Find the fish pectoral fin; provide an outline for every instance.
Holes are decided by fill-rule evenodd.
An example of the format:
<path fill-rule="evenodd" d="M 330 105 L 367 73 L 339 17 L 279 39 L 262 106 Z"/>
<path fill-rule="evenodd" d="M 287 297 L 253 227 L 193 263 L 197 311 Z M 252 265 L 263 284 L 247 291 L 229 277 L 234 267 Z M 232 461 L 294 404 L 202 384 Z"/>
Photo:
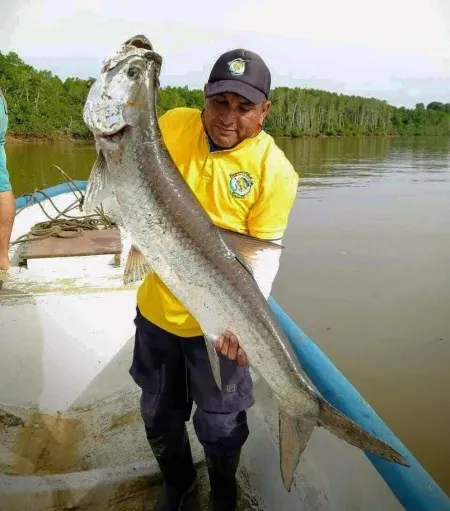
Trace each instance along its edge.
<path fill-rule="evenodd" d="M 290 493 L 295 471 L 299 462 L 300 457 L 306 446 L 314 428 L 316 422 L 309 420 L 299 420 L 291 416 L 284 411 L 280 409 L 279 414 L 279 432 L 280 454 L 280 467 L 283 483 L 287 491 Z"/>
<path fill-rule="evenodd" d="M 217 227 L 220 235 L 223 241 L 234 254 L 236 258 L 246 269 L 252 276 L 262 291 L 270 290 L 272 283 L 278 268 L 278 262 L 282 251 L 284 247 L 279 243 L 254 237 Z"/>
<path fill-rule="evenodd" d="M 113 191 L 108 168 L 103 152 L 100 149 L 88 180 L 83 206 L 86 213 L 90 214 L 108 197 L 113 194 Z"/>
<path fill-rule="evenodd" d="M 123 281 L 125 285 L 139 281 L 143 279 L 149 273 L 153 271 L 152 267 L 147 261 L 141 252 L 132 244 L 130 249 L 125 266 L 124 271 Z"/>
<path fill-rule="evenodd" d="M 204 334 L 206 347 L 214 379 L 220 391 L 222 391 L 221 373 L 220 366 L 220 362 L 219 355 L 215 348 L 215 338 L 212 336 Z"/>
<path fill-rule="evenodd" d="M 279 255 L 284 248 L 284 246 L 273 241 L 259 238 L 221 228 L 216 226 L 224 242 L 236 256 L 252 269 L 258 266 L 259 262 L 259 255 L 268 251 L 272 251 Z"/>

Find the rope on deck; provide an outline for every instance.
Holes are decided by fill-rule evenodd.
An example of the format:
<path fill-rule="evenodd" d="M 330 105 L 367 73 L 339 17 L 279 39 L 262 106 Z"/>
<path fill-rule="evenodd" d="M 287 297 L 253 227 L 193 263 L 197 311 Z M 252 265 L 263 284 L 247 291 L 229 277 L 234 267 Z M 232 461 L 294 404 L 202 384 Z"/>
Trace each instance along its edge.
<path fill-rule="evenodd" d="M 49 220 L 37 223 L 31 227 L 29 232 L 17 238 L 11 245 L 21 243 L 37 240 L 41 240 L 49 237 L 74 238 L 81 236 L 85 230 L 104 229 L 115 228 L 116 224 L 110 220 L 103 210 L 102 206 L 95 208 L 95 213 L 87 215 L 79 215 L 75 216 L 67 214 L 77 208 L 82 209 L 85 197 L 83 193 L 72 178 L 63 170 L 57 165 L 50 166 L 59 171 L 75 188 L 80 195 L 78 196 L 74 189 L 71 190 L 74 195 L 76 200 L 68 206 L 61 212 L 52 199 L 43 190 L 35 189 L 32 193 L 23 195 L 29 199 L 26 205 L 16 212 L 16 216 L 24 210 L 34 203 L 38 204 L 45 215 Z M 43 196 L 52 206 L 57 213 L 57 216 L 51 216 L 45 209 L 41 202 L 34 199 L 39 195 Z"/>

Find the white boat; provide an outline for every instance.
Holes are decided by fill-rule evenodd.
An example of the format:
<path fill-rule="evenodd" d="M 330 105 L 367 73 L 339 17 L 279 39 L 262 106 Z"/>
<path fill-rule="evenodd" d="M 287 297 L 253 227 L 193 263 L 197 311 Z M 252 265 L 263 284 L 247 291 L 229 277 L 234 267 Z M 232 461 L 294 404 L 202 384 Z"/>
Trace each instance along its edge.
<path fill-rule="evenodd" d="M 20 243 L 11 246 L 12 267 L 0 296 L 0 511 L 110 510 L 139 510 L 143 500 L 156 493 L 159 484 L 158 469 L 146 440 L 139 410 L 140 392 L 128 374 L 133 346 L 136 285 L 122 285 L 123 267 L 130 243 L 123 232 L 121 262 L 112 254 L 29 259 L 23 266 Z M 450 508 L 448 498 L 367 404 L 321 353 L 322 360 L 329 364 L 322 383 L 327 386 L 327 398 L 339 408 L 338 393 L 333 388 L 337 380 L 356 421 L 361 407 L 371 423 L 361 424 L 370 428 L 393 445 L 411 462 L 411 468 L 400 467 L 366 455 L 320 428 L 316 428 L 300 461 L 291 493 L 285 491 L 279 472 L 278 413 L 268 385 L 254 377 L 256 403 L 249 411 L 250 436 L 244 447 L 238 474 L 241 498 L 240 508 L 280 511 L 314 510 L 393 511 L 404 509 L 443 511 Z M 18 198 L 12 241 L 29 232 L 32 226 L 47 219 L 44 210 L 51 216 L 74 202 L 73 185 L 65 184 L 47 190 L 45 195 Z M 271 298 L 271 304 L 301 358 L 313 347 L 317 358 L 318 349 Z M 190 422 L 189 429 L 194 455 L 201 475 L 199 491 L 193 496 L 192 509 L 205 509 L 209 489 L 202 451 Z M 309 375 L 320 389 L 321 382 L 311 369 Z M 76 182 L 82 190 L 86 183 Z"/>

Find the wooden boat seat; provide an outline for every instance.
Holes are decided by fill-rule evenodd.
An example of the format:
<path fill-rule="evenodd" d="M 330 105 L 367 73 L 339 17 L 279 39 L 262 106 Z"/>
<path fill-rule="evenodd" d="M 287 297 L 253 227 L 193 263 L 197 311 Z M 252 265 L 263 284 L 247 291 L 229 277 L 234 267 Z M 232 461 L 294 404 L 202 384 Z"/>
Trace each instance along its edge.
<path fill-rule="evenodd" d="M 31 259 L 65 257 L 73 257 L 111 254 L 115 256 L 115 263 L 120 265 L 120 257 L 122 250 L 122 244 L 119 228 L 104 229 L 84 230 L 79 236 L 75 237 L 66 238 L 51 236 L 46 238 L 28 241 L 23 242 L 20 254 L 21 265 L 26 265 L 26 261 Z"/>

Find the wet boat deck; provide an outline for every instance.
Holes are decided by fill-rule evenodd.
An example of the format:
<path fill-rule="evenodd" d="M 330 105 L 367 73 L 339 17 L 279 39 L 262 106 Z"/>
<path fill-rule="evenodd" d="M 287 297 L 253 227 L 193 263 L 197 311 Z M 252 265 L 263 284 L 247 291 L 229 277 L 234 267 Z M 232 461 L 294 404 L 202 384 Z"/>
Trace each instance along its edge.
<path fill-rule="evenodd" d="M 25 268 L 18 264 L 18 253 L 13 253 L 10 277 L 0 294 L 0 511 L 141 511 L 146 500 L 151 510 L 161 489 L 157 467 L 146 440 L 139 410 L 140 391 L 129 376 L 128 370 L 134 344 L 134 325 L 136 284 L 123 286 L 123 267 L 115 265 L 112 255 L 73 257 L 33 258 Z M 248 412 L 250 434 L 243 450 L 238 474 L 240 486 L 239 510 L 322 511 L 363 511 L 368 510 L 399 511 L 403 508 L 363 452 L 350 446 L 322 428 L 316 428 L 300 460 L 291 493 L 285 491 L 279 469 L 278 406 L 269 386 L 253 373 L 255 404 Z M 198 488 L 187 500 L 183 509 L 203 511 L 208 507 L 209 483 L 202 450 L 190 421 L 188 427 L 195 462 L 200 463 Z M 22 211 L 15 222 L 13 239 L 28 232 L 37 221 L 45 220 L 38 205 Z M 64 209 L 72 197 L 55 197 L 57 208 Z M 122 239 L 123 255 L 128 253 L 130 241 L 125 235 Z"/>
<path fill-rule="evenodd" d="M 198 486 L 186 499 L 182 508 L 183 511 L 207 511 L 208 507 L 209 491 L 210 489 L 208 476 L 206 466 L 203 464 L 198 467 Z M 246 494 L 243 489 L 239 486 L 238 499 L 238 511 L 259 511 L 263 509 L 258 504 L 257 499 L 253 499 L 251 495 Z M 153 486 L 150 491 L 145 492 L 145 496 L 149 501 L 150 507 L 147 509 L 152 510 L 156 503 L 156 499 L 161 490 L 160 484 L 157 486 Z"/>
<path fill-rule="evenodd" d="M 141 477 L 130 483 L 128 488 L 121 487 L 120 495 L 108 502 L 107 511 L 150 511 L 154 509 L 158 497 L 162 490 L 162 482 L 159 476 L 157 480 L 145 477 Z M 200 462 L 197 466 L 198 483 L 196 489 L 186 497 L 182 507 L 182 511 L 207 511 L 210 487 L 206 465 Z M 261 511 L 265 508 L 261 505 L 259 500 L 256 496 L 248 494 L 248 490 L 244 490 L 242 485 L 238 487 L 238 511 Z M 93 504 L 86 501 L 86 503 L 81 502 L 77 503 L 76 511 L 103 511 L 98 508 L 98 504 Z M 47 511 L 68 511 L 68 507 L 54 507 Z M 238 478 L 243 477 L 243 473 L 241 469 Z"/>

